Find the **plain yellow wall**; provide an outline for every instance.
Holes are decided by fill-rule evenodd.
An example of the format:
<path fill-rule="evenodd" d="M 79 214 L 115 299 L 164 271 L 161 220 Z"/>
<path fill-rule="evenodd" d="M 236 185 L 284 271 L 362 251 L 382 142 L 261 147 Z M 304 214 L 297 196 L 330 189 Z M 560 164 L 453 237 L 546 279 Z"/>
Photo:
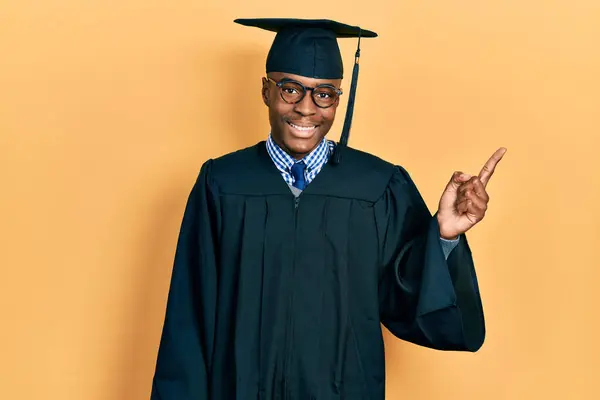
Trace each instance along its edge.
<path fill-rule="evenodd" d="M 387 336 L 388 399 L 598 399 L 600 370 L 600 271 L 600 139 L 600 3 L 596 0 L 544 1 L 307 1 L 301 2 L 164 0 L 52 1 L 7 0 L 0 5 L 0 324 L 0 398 L 15 400 L 148 400 L 179 226 L 187 195 L 203 161 L 264 139 L 268 132 L 267 112 L 259 97 L 266 53 L 273 35 L 231 23 L 236 17 L 275 17 L 330 18 L 378 31 L 380 38 L 363 40 L 360 78 L 351 145 L 407 167 L 433 212 L 450 174 L 458 168 L 475 174 L 497 147 L 509 148 L 488 188 L 492 199 L 486 219 L 469 234 L 480 280 L 488 326 L 487 342 L 477 354 L 440 353 L 404 343 Z M 348 73 L 352 64 L 355 40 L 344 40 L 341 45 Z M 342 123 L 339 117 L 331 137 L 337 140 Z"/>

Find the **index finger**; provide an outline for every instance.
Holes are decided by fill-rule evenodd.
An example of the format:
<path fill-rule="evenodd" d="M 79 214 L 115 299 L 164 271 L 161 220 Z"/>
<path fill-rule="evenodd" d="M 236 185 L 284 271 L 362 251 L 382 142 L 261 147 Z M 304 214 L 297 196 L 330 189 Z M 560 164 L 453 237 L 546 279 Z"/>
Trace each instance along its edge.
<path fill-rule="evenodd" d="M 505 154 L 507 150 L 506 148 L 499 148 L 491 157 L 486 163 L 483 167 L 479 175 L 479 177 L 484 186 L 485 187 L 489 181 L 495 170 L 496 166 Z"/>

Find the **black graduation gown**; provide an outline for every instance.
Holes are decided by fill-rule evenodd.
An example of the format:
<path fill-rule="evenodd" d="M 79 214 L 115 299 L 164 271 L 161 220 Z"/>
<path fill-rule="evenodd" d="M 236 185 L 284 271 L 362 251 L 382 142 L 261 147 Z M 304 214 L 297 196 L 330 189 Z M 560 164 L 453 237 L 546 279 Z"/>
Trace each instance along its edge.
<path fill-rule="evenodd" d="M 152 400 L 318 399 L 384 400 L 385 376 L 384 346 L 380 321 L 398 338 L 426 347 L 443 350 L 475 351 L 483 344 L 485 333 L 483 313 L 471 254 L 465 235 L 446 261 L 441 247 L 436 216 L 432 216 L 405 169 L 348 147 L 340 165 L 327 164 L 296 200 L 268 155 L 264 141 L 254 146 L 205 162 L 191 192 L 180 231 L 151 396 Z"/>

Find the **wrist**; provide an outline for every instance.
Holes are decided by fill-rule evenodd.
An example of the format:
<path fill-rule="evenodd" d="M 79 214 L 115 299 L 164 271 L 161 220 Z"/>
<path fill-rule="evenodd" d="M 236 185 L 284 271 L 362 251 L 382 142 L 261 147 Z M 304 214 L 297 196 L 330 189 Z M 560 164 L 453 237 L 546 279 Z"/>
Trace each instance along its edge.
<path fill-rule="evenodd" d="M 441 234 L 440 233 L 440 237 L 442 240 L 451 241 L 455 241 L 459 239 L 459 236 L 450 237 L 446 237 Z"/>
<path fill-rule="evenodd" d="M 439 214 L 436 215 L 437 219 L 440 237 L 441 238 L 445 240 L 451 241 L 455 241 L 460 237 L 457 233 L 450 230 L 446 228 L 446 226 L 440 218 Z"/>

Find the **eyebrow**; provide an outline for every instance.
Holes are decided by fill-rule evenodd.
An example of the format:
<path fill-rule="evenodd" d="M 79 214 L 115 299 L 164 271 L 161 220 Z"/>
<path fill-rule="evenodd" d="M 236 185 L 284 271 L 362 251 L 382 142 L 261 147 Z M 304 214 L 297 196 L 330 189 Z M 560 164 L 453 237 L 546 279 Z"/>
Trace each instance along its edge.
<path fill-rule="evenodd" d="M 330 81 L 317 84 L 318 85 L 308 85 L 296 79 L 286 76 L 284 76 L 278 81 L 283 82 L 297 82 L 307 87 L 316 87 L 320 86 L 325 85 L 331 86 L 335 88 L 339 88 L 332 82 Z"/>

